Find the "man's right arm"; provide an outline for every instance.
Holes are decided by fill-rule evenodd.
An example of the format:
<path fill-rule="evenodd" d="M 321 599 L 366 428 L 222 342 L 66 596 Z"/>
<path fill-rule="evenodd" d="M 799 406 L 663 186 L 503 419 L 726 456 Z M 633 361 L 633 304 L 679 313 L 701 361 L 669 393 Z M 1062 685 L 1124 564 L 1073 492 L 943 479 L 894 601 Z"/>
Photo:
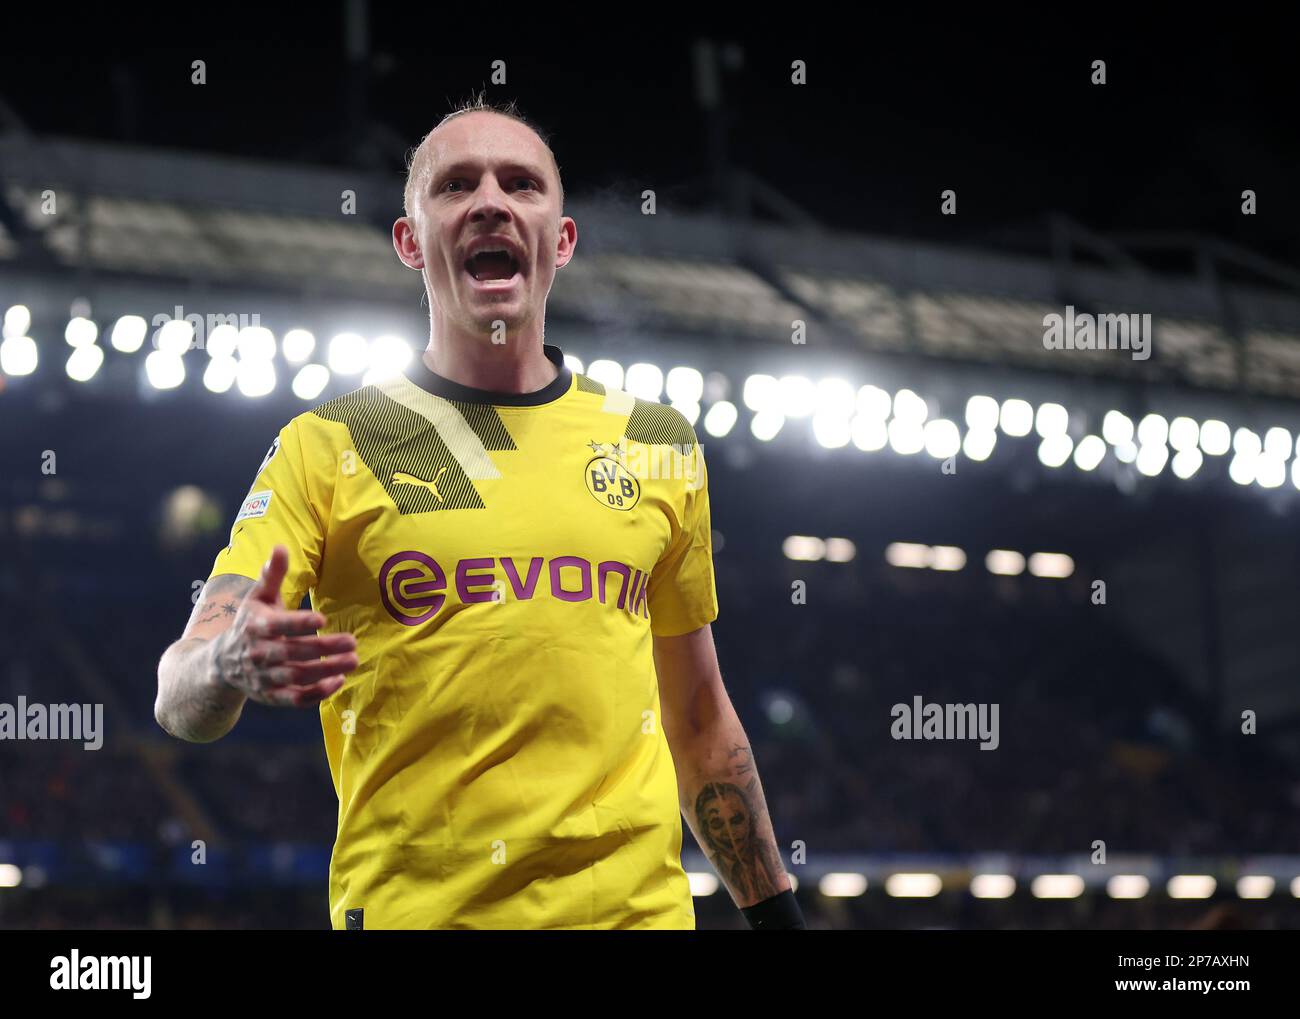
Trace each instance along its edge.
<path fill-rule="evenodd" d="M 317 634 L 327 621 L 320 612 L 284 609 L 279 591 L 288 567 L 288 549 L 277 545 L 257 581 L 234 574 L 217 575 L 208 581 L 181 638 L 166 650 L 159 663 L 155 717 L 161 727 L 175 737 L 192 742 L 211 742 L 227 734 L 238 720 L 247 698 L 269 705 L 300 706 L 317 704 L 337 691 L 358 663 L 355 638 L 351 633 Z"/>

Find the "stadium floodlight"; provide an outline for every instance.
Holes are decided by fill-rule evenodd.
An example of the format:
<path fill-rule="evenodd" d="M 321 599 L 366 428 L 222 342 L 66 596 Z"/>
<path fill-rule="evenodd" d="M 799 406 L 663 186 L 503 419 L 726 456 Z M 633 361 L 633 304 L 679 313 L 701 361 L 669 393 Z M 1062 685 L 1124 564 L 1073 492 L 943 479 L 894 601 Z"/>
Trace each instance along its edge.
<path fill-rule="evenodd" d="M 1034 413 L 1031 405 L 1025 400 L 1013 398 L 1003 402 L 1000 411 L 999 425 L 1004 433 L 1013 437 L 1023 437 L 1028 435 L 1032 429 Z"/>
<path fill-rule="evenodd" d="M 1001 899 L 1008 898 L 1015 893 L 1016 882 L 1013 876 L 1006 874 L 976 874 L 971 880 L 970 889 L 972 896 L 983 899 Z"/>
<path fill-rule="evenodd" d="M 825 556 L 825 543 L 823 539 L 811 536 L 791 535 L 785 539 L 782 546 L 784 555 L 789 559 L 799 561 L 821 561 Z"/>
<path fill-rule="evenodd" d="M 635 397 L 647 401 L 658 402 L 664 388 L 664 373 L 657 365 L 646 362 L 637 362 L 627 368 L 624 384 L 625 390 Z"/>
<path fill-rule="evenodd" d="M 1013 550 L 995 549 L 988 552 L 985 558 L 985 565 L 989 572 L 996 575 L 1013 576 L 1022 574 L 1026 567 L 1025 557 L 1019 552 Z"/>
<path fill-rule="evenodd" d="M 1291 472 L 1292 482 L 1294 487 L 1300 490 L 1300 457 L 1292 462 Z M 3 344 L 0 344 L 0 357 L 3 357 Z"/>
<path fill-rule="evenodd" d="M 1035 898 L 1050 899 L 1077 898 L 1084 892 L 1084 882 L 1081 876 L 1074 874 L 1043 874 L 1035 877 L 1031 883 L 1031 893 Z"/>
<path fill-rule="evenodd" d="M 1296 876 L 1291 883 L 1291 892 L 1294 898 L 1300 898 L 1300 876 Z"/>
<path fill-rule="evenodd" d="M 930 567 L 936 571 L 954 572 L 963 569 L 967 560 L 966 553 L 961 548 L 952 546 L 933 546 L 930 552 Z"/>
<path fill-rule="evenodd" d="M 0 864 L 0 888 L 9 888 L 18 887 L 22 884 L 23 874 L 21 868 L 14 864 Z"/>
<path fill-rule="evenodd" d="M 685 366 L 676 366 L 669 370 L 666 380 L 666 393 L 671 403 L 700 403 L 704 392 L 704 378 L 701 372 L 694 368 Z"/>
<path fill-rule="evenodd" d="M 25 305 L 17 304 L 7 308 L 4 316 L 2 330 L 3 338 L 14 338 L 26 336 L 30 330 L 31 316 L 29 309 Z"/>
<path fill-rule="evenodd" d="M 274 390 L 276 382 L 275 366 L 271 360 L 259 357 L 249 360 L 240 360 L 237 370 L 236 383 L 241 393 L 246 397 L 257 398 L 267 395 Z"/>
<path fill-rule="evenodd" d="M 701 406 L 697 403 L 674 402 L 672 406 L 680 412 L 688 421 L 693 427 L 699 419 L 701 411 Z"/>
<path fill-rule="evenodd" d="M 1216 878 L 1209 875 L 1175 875 L 1169 879 L 1166 888 L 1169 897 L 1177 899 L 1203 899 L 1210 898 L 1214 893 L 1217 886 Z"/>
<path fill-rule="evenodd" d="M 1121 443 L 1115 446 L 1115 454 L 1117 461 L 1126 464 L 1132 464 L 1136 459 L 1138 450 L 1135 444 L 1130 441 Z"/>
<path fill-rule="evenodd" d="M 93 344 L 77 346 L 69 357 L 66 366 L 66 370 L 69 377 L 78 382 L 87 382 L 96 374 L 104 359 L 104 351 L 99 345 Z"/>
<path fill-rule="evenodd" d="M 1117 410 L 1110 410 L 1104 415 L 1102 429 L 1103 438 L 1113 446 L 1120 446 L 1132 442 L 1134 435 L 1134 426 L 1132 421 L 1128 416 Z"/>
<path fill-rule="evenodd" d="M 204 386 L 213 393 L 226 393 L 234 383 L 238 373 L 239 363 L 232 355 L 222 355 L 210 358 L 204 373 L 203 380 Z"/>
<path fill-rule="evenodd" d="M 770 441 L 778 434 L 784 423 L 784 417 L 778 410 L 767 410 L 756 413 L 751 421 L 751 433 L 761 441 Z"/>
<path fill-rule="evenodd" d="M 1248 428 L 1239 427 L 1234 434 L 1232 445 L 1234 452 L 1241 454 L 1246 454 L 1252 457 L 1256 457 L 1262 452 L 1263 446 L 1262 441 L 1258 434 Z"/>
<path fill-rule="evenodd" d="M 867 878 L 860 873 L 831 872 L 822 876 L 819 882 L 819 890 L 822 895 L 828 897 L 856 897 L 864 894 L 868 886 Z"/>
<path fill-rule="evenodd" d="M 785 725 L 793 719 L 795 712 L 793 703 L 786 697 L 778 695 L 772 697 L 766 705 L 766 711 L 769 721 L 776 725 Z"/>
<path fill-rule="evenodd" d="M 773 376 L 762 374 L 755 374 L 747 377 L 742 390 L 742 401 L 749 410 L 761 413 L 766 410 L 776 410 L 779 405 L 779 384 Z"/>
<path fill-rule="evenodd" d="M 304 366 L 297 372 L 292 383 L 292 390 L 297 397 L 303 400 L 308 401 L 316 399 L 328 383 L 330 376 L 329 370 L 323 365 L 313 363 Z"/>
<path fill-rule="evenodd" d="M 811 380 L 801 375 L 787 375 L 780 378 L 778 385 L 778 406 L 783 415 L 789 418 L 805 417 L 813 413 L 817 406 L 817 389 Z"/>
<path fill-rule="evenodd" d="M 145 359 L 145 370 L 147 379 L 155 389 L 164 390 L 178 387 L 184 381 L 185 371 L 183 359 L 179 354 L 160 349 L 151 352 Z"/>
<path fill-rule="evenodd" d="M 996 431 L 991 429 L 977 428 L 972 427 L 967 432 L 962 444 L 962 451 L 967 458 L 979 462 L 986 461 L 991 455 L 996 444 Z"/>
<path fill-rule="evenodd" d="M 386 378 L 390 378 L 401 374 L 414 357 L 414 353 L 409 343 L 403 338 L 388 333 L 375 338 L 370 344 L 368 351 L 369 367 L 362 379 L 362 385 L 371 385 Z"/>
<path fill-rule="evenodd" d="M 1175 417 L 1170 423 L 1169 428 L 1168 442 L 1174 449 L 1179 451 L 1196 447 L 1199 440 L 1199 426 L 1195 420 L 1186 416 Z"/>
<path fill-rule="evenodd" d="M 258 325 L 248 325 L 238 331 L 237 350 L 241 361 L 270 360 L 276 355 L 276 344 L 274 335 L 269 328 Z"/>
<path fill-rule="evenodd" d="M 1169 423 L 1162 415 L 1154 413 L 1148 413 L 1139 422 L 1136 433 L 1139 446 L 1152 445 L 1164 445 L 1169 437 Z"/>
<path fill-rule="evenodd" d="M 1270 489 L 1280 487 L 1286 479 L 1286 466 L 1284 461 L 1263 453 L 1257 458 L 1255 467 L 1256 481 L 1261 487 Z"/>
<path fill-rule="evenodd" d="M 903 455 L 912 455 L 920 452 L 924 447 L 924 430 L 921 422 L 908 419 L 901 419 L 896 416 L 888 424 L 889 444 L 894 451 Z"/>
<path fill-rule="evenodd" d="M 1039 406 L 1036 416 L 1035 429 L 1038 435 L 1044 439 L 1063 434 L 1067 431 L 1069 418 L 1067 409 L 1060 404 L 1048 402 Z"/>
<path fill-rule="evenodd" d="M 935 873 L 895 873 L 888 876 L 885 883 L 885 891 L 890 897 L 900 897 L 927 898 L 937 896 L 942 890 L 942 880 L 940 875 Z"/>
<path fill-rule="evenodd" d="M 734 404 L 727 401 L 721 401 L 713 404 L 704 418 L 704 428 L 709 435 L 715 437 L 723 437 L 729 433 L 734 426 L 738 418 L 738 411 Z"/>
<path fill-rule="evenodd" d="M 928 545 L 902 542 L 893 542 L 885 548 L 885 559 L 889 565 L 902 568 L 926 568 L 930 566 L 933 556 L 932 550 Z"/>
<path fill-rule="evenodd" d="M 1241 875 L 1236 882 L 1236 889 L 1238 897 L 1244 899 L 1265 899 L 1273 896 L 1276 886 L 1276 881 L 1272 876 L 1262 875 Z"/>
<path fill-rule="evenodd" d="M 185 319 L 170 319 L 160 326 L 155 335 L 155 353 L 162 353 L 179 358 L 193 347 L 195 334 L 194 324 Z"/>
<path fill-rule="evenodd" d="M 1291 454 L 1292 442 L 1290 434 L 1285 428 L 1277 427 L 1270 427 L 1265 434 L 1263 441 L 1263 450 L 1266 455 L 1284 461 L 1289 458 Z"/>
<path fill-rule="evenodd" d="M 977 395 L 969 398 L 966 405 L 965 418 L 968 427 L 973 430 L 995 430 L 998 424 L 1000 409 L 996 400 L 990 396 L 982 395 Z"/>
<path fill-rule="evenodd" d="M 368 366 L 369 348 L 364 338 L 357 333 L 346 332 L 335 335 L 329 342 L 327 362 L 330 369 L 334 374 L 349 375 L 357 375 L 365 371 Z"/>
<path fill-rule="evenodd" d="M 70 319 L 65 329 L 65 339 L 70 346 L 79 347 L 94 344 L 98 336 L 98 326 L 91 320 L 85 317 L 77 316 Z"/>
<path fill-rule="evenodd" d="M 910 389 L 903 389 L 894 395 L 893 404 L 893 412 L 894 420 L 915 425 L 919 428 L 926 421 L 929 411 L 926 401 Z"/>
<path fill-rule="evenodd" d="M 1203 456 L 1199 449 L 1194 446 L 1180 450 L 1174 455 L 1171 466 L 1174 474 L 1181 479 L 1186 480 L 1192 477 L 1203 464 Z"/>
<path fill-rule="evenodd" d="M 316 346 L 316 339 L 313 333 L 306 329 L 300 328 L 294 328 L 286 332 L 281 342 L 281 348 L 284 358 L 291 364 L 300 364 L 306 361 L 314 351 Z"/>
<path fill-rule="evenodd" d="M 1094 435 L 1088 435 L 1081 439 L 1074 452 L 1074 464 L 1082 471 L 1089 472 L 1096 469 L 1106 454 L 1106 443 L 1101 437 Z"/>
<path fill-rule="evenodd" d="M 1229 477 L 1236 484 L 1243 486 L 1252 484 L 1256 478 L 1257 463 L 1259 459 L 1258 455 L 1238 452 L 1233 457 L 1229 465 Z"/>
<path fill-rule="evenodd" d="M 1041 578 L 1060 579 L 1066 579 L 1074 573 L 1075 565 L 1073 560 L 1068 554 L 1037 552 L 1030 556 L 1027 564 L 1029 572 L 1033 575 Z"/>
<path fill-rule="evenodd" d="M 1057 433 L 1042 439 L 1039 445 L 1037 453 L 1039 460 L 1046 466 L 1053 468 L 1058 468 L 1062 466 L 1069 460 L 1073 447 L 1073 442 L 1069 435 L 1064 433 Z"/>
<path fill-rule="evenodd" d="M 819 411 L 813 417 L 812 426 L 815 439 L 822 447 L 830 449 L 841 448 L 847 445 L 851 438 L 851 427 L 848 419 L 837 413 Z"/>
<path fill-rule="evenodd" d="M 592 379 L 604 385 L 607 390 L 624 390 L 624 369 L 621 363 L 610 359 L 598 359 L 590 363 L 586 374 Z"/>
<path fill-rule="evenodd" d="M 584 374 L 584 361 L 575 355 L 566 353 L 564 356 L 564 363 L 572 373 L 579 374 Z"/>
<path fill-rule="evenodd" d="M 874 385 L 864 385 L 858 391 L 856 399 L 856 407 L 859 415 L 884 421 L 890 416 L 892 405 L 892 398 L 889 392 Z"/>
<path fill-rule="evenodd" d="M 860 411 L 853 419 L 851 423 L 851 429 L 852 441 L 857 448 L 866 452 L 873 452 L 883 449 L 888 441 L 888 430 L 884 419 L 865 415 Z"/>
<path fill-rule="evenodd" d="M 39 359 L 37 346 L 33 338 L 23 335 L 7 337 L 0 343 L 0 370 L 10 376 L 22 376 L 31 374 L 37 366 Z"/>
<path fill-rule="evenodd" d="M 210 358 L 214 359 L 221 358 L 233 357 L 238 346 L 240 334 L 238 329 L 234 325 L 222 322 L 207 333 L 205 348 Z"/>
<path fill-rule="evenodd" d="M 716 893 L 720 885 L 718 878 L 713 872 L 692 872 L 687 873 L 691 896 L 696 897 L 706 897 Z"/>
<path fill-rule="evenodd" d="M 852 385 L 844 379 L 837 377 L 826 377 L 817 383 L 815 391 L 816 413 L 841 417 L 846 421 L 854 414 L 856 407 L 856 394 Z"/>
<path fill-rule="evenodd" d="M 852 540 L 840 537 L 830 537 L 825 540 L 825 560 L 833 562 L 850 562 L 856 557 L 856 546 Z"/>
<path fill-rule="evenodd" d="M 1162 443 L 1155 445 L 1144 444 L 1139 448 L 1136 459 L 1136 465 L 1139 472 L 1148 477 L 1155 477 L 1161 473 L 1169 459 L 1168 447 Z"/>
<path fill-rule="evenodd" d="M 1211 419 L 1202 423 L 1200 430 L 1200 441 L 1201 449 L 1208 455 L 1225 455 L 1229 449 L 1231 444 L 1231 431 L 1226 423 L 1219 420 Z"/>
<path fill-rule="evenodd" d="M 923 430 L 924 449 L 934 458 L 944 460 L 955 455 L 961 448 L 961 436 L 955 423 L 945 419 L 935 419 L 925 423 Z"/>
<path fill-rule="evenodd" d="M 110 341 L 113 348 L 124 353 L 133 353 L 141 349 L 147 333 L 147 323 L 142 317 L 134 315 L 125 315 L 118 318 L 113 328 Z"/>
<path fill-rule="evenodd" d="M 1144 897 L 1148 894 L 1150 887 L 1150 881 L 1146 876 L 1134 874 L 1118 874 L 1110 877 L 1107 882 L 1106 889 L 1108 896 L 1113 899 L 1139 899 Z"/>

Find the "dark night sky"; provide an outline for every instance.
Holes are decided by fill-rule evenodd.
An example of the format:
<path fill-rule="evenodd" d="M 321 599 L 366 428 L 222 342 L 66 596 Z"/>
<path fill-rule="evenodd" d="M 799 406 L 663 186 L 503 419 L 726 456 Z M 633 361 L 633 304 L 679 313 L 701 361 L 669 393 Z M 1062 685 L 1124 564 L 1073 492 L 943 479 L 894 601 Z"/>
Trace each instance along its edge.
<path fill-rule="evenodd" d="M 1296 114 L 1300 88 L 1292 32 L 1258 23 L 1238 29 L 1099 29 L 1092 21 L 962 25 L 937 16 L 894 23 L 874 17 L 868 25 L 831 21 L 772 40 L 714 31 L 711 37 L 743 44 L 744 67 L 726 75 L 731 155 L 830 226 L 960 243 L 1006 245 L 1058 208 L 1098 231 L 1161 229 L 1207 232 L 1300 266 Z M 97 22 L 72 17 L 49 46 L 35 30 L 0 66 L 0 96 L 35 131 L 347 166 L 365 158 L 348 135 L 342 4 L 323 2 L 316 8 L 257 8 L 251 16 L 174 13 L 163 19 L 136 18 L 120 7 Z M 584 13 L 579 31 L 504 36 L 494 24 L 465 25 L 468 9 L 416 16 L 408 6 L 376 4 L 370 15 L 371 57 L 365 117 L 411 145 L 445 112 L 448 103 L 487 83 L 491 60 L 506 59 L 510 82 L 490 89 L 492 98 L 514 98 L 551 133 L 570 195 L 607 187 L 629 196 L 654 186 L 663 201 L 697 204 L 706 198 L 705 123 L 693 96 L 689 32 L 669 36 L 644 29 L 607 27 Z M 808 60 L 810 84 L 789 85 L 789 63 L 795 56 Z M 1248 186 L 1259 191 L 1259 216 L 1241 216 L 1239 193 Z M 957 189 L 959 216 L 939 216 L 939 191 Z M 189 63 L 198 56 L 207 61 L 209 85 L 189 85 Z M 1107 59 L 1109 85 L 1089 85 L 1090 60 Z M 400 143 L 373 158 L 398 170 Z"/>

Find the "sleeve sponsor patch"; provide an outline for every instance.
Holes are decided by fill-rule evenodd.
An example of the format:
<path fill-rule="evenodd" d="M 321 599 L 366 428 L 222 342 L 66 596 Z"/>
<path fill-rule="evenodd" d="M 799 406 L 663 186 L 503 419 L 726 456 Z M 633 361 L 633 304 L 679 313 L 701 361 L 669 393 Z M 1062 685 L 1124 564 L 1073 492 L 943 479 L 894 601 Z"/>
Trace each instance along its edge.
<path fill-rule="evenodd" d="M 271 489 L 250 493 L 244 502 L 235 520 L 236 524 L 240 521 L 252 518 L 265 516 L 269 509 L 273 495 Z"/>

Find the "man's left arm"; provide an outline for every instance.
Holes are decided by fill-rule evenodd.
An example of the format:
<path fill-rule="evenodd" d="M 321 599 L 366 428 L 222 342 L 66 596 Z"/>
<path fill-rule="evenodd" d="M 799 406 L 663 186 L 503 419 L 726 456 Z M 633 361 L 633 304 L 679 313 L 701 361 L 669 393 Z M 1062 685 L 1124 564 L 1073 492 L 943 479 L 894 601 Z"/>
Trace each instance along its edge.
<path fill-rule="evenodd" d="M 751 925 L 758 929 L 802 928 L 803 922 L 781 859 L 754 758 L 746 735 L 723 684 L 710 625 L 679 636 L 654 636 L 654 658 L 658 675 L 663 725 L 676 769 L 681 810 L 699 844 Z"/>

